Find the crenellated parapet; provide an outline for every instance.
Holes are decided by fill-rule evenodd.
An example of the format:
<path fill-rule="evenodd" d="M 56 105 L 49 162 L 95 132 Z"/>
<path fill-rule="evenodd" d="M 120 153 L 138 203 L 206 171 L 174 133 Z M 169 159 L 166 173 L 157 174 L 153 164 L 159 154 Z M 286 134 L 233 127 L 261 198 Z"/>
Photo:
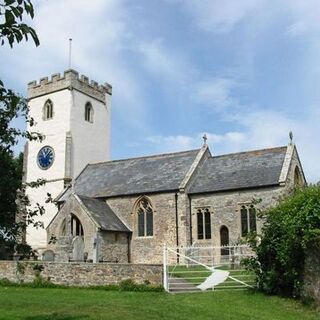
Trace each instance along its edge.
<path fill-rule="evenodd" d="M 28 84 L 28 98 L 31 99 L 54 92 L 66 89 L 71 89 L 77 90 L 94 98 L 105 103 L 106 101 L 106 94 L 112 95 L 112 86 L 107 83 L 101 85 L 97 82 L 93 80 L 90 81 L 89 78 L 83 75 L 79 76 L 78 72 L 72 69 L 68 69 L 70 70 L 65 71 L 63 75 L 59 73 L 53 74 L 50 79 L 47 77 L 41 78 L 39 82 L 33 81 Z"/>

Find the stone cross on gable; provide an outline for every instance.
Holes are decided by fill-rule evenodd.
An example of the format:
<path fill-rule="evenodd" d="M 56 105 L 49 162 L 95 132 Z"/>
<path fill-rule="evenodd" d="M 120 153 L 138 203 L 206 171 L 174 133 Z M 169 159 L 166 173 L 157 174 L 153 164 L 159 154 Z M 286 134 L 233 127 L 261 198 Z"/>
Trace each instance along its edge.
<path fill-rule="evenodd" d="M 203 137 L 204 145 L 208 144 L 207 143 L 207 139 L 206 132 Z"/>
<path fill-rule="evenodd" d="M 293 134 L 291 130 L 289 133 L 289 144 L 292 144 L 293 142 Z"/>

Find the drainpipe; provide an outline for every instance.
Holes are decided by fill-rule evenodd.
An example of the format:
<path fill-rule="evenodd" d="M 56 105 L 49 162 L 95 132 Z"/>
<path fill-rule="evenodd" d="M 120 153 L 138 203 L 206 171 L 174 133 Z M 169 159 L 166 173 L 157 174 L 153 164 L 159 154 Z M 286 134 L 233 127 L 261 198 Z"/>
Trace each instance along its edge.
<path fill-rule="evenodd" d="M 127 255 L 127 259 L 128 263 L 131 263 L 131 234 L 127 234 L 127 249 L 128 247 Z"/>
<path fill-rule="evenodd" d="M 178 216 L 178 193 L 175 193 L 175 212 L 176 228 L 176 241 L 177 251 L 179 254 L 179 248 L 178 250 L 179 244 L 179 233 Z M 177 253 L 177 263 L 179 263 L 179 256 Z"/>
<path fill-rule="evenodd" d="M 189 215 L 190 231 L 190 245 L 191 247 L 193 242 L 192 231 L 192 210 L 191 197 L 192 196 L 188 195 L 189 203 Z"/>

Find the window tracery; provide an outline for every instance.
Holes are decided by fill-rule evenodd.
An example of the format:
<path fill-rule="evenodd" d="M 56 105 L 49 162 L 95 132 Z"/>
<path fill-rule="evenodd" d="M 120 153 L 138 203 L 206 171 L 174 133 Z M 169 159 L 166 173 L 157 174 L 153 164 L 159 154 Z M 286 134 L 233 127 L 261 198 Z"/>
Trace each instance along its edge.
<path fill-rule="evenodd" d="M 49 99 L 45 102 L 43 110 L 43 118 L 44 120 L 48 120 L 53 118 L 53 104 L 51 100 Z"/>
<path fill-rule="evenodd" d="M 147 199 L 144 198 L 139 201 L 137 208 L 138 231 L 138 236 L 140 237 L 149 236 L 153 236 L 153 209 L 151 205 Z"/>
<path fill-rule="evenodd" d="M 211 215 L 208 209 L 206 208 L 204 209 L 198 209 L 197 214 L 197 225 L 198 239 L 211 239 Z"/>
<path fill-rule="evenodd" d="M 242 205 L 240 210 L 241 218 L 241 234 L 242 236 L 246 236 L 249 232 L 253 232 L 256 231 L 256 210 L 254 206 L 252 205 Z"/>

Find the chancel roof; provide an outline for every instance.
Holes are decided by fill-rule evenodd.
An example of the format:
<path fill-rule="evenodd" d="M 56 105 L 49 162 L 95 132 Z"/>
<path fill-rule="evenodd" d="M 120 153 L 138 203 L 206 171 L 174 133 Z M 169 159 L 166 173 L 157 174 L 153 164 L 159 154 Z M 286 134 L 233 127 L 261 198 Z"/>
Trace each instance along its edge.
<path fill-rule="evenodd" d="M 197 174 L 193 182 L 188 191 L 191 194 L 195 193 L 214 192 L 250 188 L 269 186 L 279 184 L 279 179 L 287 149 L 287 147 L 274 148 L 216 156 L 207 158 L 199 169 Z"/>
<path fill-rule="evenodd" d="M 112 197 L 115 196 L 137 194 L 178 190 L 180 184 L 184 178 L 198 154 L 199 150 L 189 151 L 135 158 L 105 162 L 94 164 L 88 164 L 76 180 L 74 186 L 74 191 L 78 194 L 96 198 Z M 70 190 L 57 200 L 64 201 L 70 192 Z"/>
<path fill-rule="evenodd" d="M 92 218 L 99 226 L 102 230 L 107 231 L 131 232 L 128 228 L 113 211 L 110 207 L 106 202 L 101 200 L 78 195 L 78 196 L 83 204 L 89 212 Z"/>

